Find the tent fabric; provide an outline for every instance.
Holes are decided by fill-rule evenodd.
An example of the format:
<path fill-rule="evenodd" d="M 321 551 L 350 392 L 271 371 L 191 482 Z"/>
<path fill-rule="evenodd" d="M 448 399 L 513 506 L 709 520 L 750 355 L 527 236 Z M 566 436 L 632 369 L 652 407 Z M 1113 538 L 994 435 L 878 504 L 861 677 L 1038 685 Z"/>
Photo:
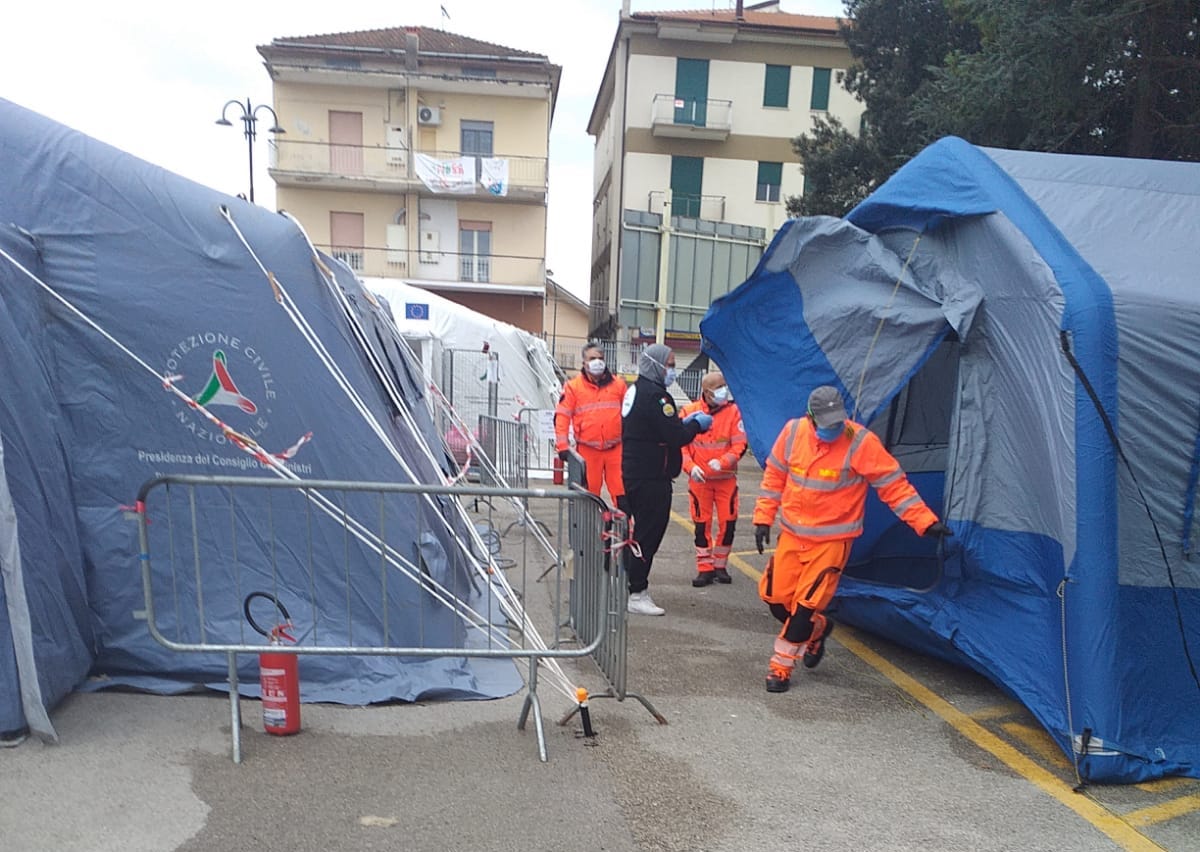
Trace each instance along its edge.
<path fill-rule="evenodd" d="M 393 319 L 401 334 L 418 348 L 423 341 L 429 341 L 429 374 L 436 376 L 445 350 L 498 353 L 499 358 L 499 393 L 497 403 L 497 416 L 516 420 L 523 409 L 554 409 L 561 390 L 553 359 L 544 341 L 524 330 L 487 316 L 430 291 L 397 279 L 364 278 L 367 288 L 387 302 Z M 468 377 L 476 382 L 475 395 L 486 397 L 485 383 L 476 377 Z"/>
<path fill-rule="evenodd" d="M 167 690 L 224 682 L 224 659 L 170 652 L 157 644 L 133 614 L 145 607 L 137 568 L 137 526 L 123 516 L 142 483 L 159 474 L 270 475 L 267 470 L 164 389 L 162 376 L 178 375 L 177 387 L 199 401 L 221 362 L 248 404 L 220 394 L 207 400 L 212 412 L 274 453 L 312 435 L 287 464 L 298 477 L 357 481 L 442 482 L 435 434 L 416 367 L 388 338 L 394 328 L 348 269 L 327 257 L 318 259 L 303 233 L 291 219 L 195 184 L 0 99 L 0 280 L 0 437 L 11 512 L 0 496 L 0 542 L 6 590 L 0 636 L 0 731 L 34 721 L 8 697 L 33 694 L 35 678 L 47 709 L 73 688 L 124 685 Z M 302 660 L 304 700 L 353 703 L 438 696 L 477 698 L 511 694 L 522 682 L 510 660 L 318 657 Z M 392 624 L 391 644 L 419 643 L 395 627 L 420 621 L 422 643 L 460 646 L 468 629 L 459 618 L 419 589 L 397 585 L 384 603 L 359 595 L 355 640 L 369 644 L 379 622 Z M 395 518 L 387 518 L 389 538 L 407 536 L 450 574 L 465 570 L 436 510 L 415 500 L 397 502 Z M 206 610 L 204 628 L 214 642 L 243 636 L 240 606 Z M 303 541 L 302 519 L 276 519 L 274 530 L 264 530 L 248 511 L 244 540 Z M 351 547 L 350 578 L 378 586 L 378 555 Z M 346 562 L 344 534 L 315 539 L 314 564 Z M 284 288 L 321 345 L 310 343 L 284 310 L 264 269 Z M 323 644 L 348 644 L 319 602 L 310 627 L 321 626 Z M 224 546 L 216 535 L 202 539 L 201 561 L 219 577 Z M 261 554 L 244 559 L 247 579 L 271 576 Z M 247 694 L 257 689 L 256 660 L 242 658 Z M 36 673 L 16 664 L 31 633 Z M 348 402 L 351 393 L 364 400 L 362 414 Z M 13 582 L 24 587 L 25 605 L 11 591 Z M 152 553 L 168 552 L 165 543 L 152 541 Z M 300 577 L 281 579 L 299 589 Z M 167 524 L 150 525 L 160 536 Z"/>
<path fill-rule="evenodd" d="M 812 387 L 832 383 L 895 451 L 925 498 L 956 530 L 943 553 L 918 539 L 873 499 L 838 597 L 839 616 L 922 650 L 965 662 L 994 679 L 1026 703 L 1087 780 L 1131 783 L 1172 774 L 1200 775 L 1200 687 L 1193 662 L 1200 654 L 1200 569 L 1187 549 L 1196 537 L 1194 510 L 1200 425 L 1200 293 L 1195 286 L 1194 247 L 1200 243 L 1200 165 L 983 149 L 950 137 L 927 148 L 842 220 L 817 217 L 786 222 L 749 281 L 713 305 L 701 325 L 705 349 L 724 372 L 742 408 L 752 448 L 761 462 L 783 421 L 799 414 Z"/>

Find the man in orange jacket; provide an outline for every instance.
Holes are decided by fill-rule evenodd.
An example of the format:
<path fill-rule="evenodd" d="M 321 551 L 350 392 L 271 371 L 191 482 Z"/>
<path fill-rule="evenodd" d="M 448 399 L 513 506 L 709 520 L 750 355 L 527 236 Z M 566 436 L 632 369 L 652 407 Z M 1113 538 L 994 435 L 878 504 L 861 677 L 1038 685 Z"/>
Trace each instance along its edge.
<path fill-rule="evenodd" d="M 627 388 L 625 381 L 611 372 L 603 360 L 603 351 L 598 345 L 590 343 L 582 349 L 583 362 L 580 374 L 566 383 L 555 413 L 556 449 L 561 460 L 566 461 L 570 450 L 569 432 L 573 432 L 575 449 L 585 462 L 588 491 L 600 496 L 602 485 L 606 485 L 613 504 L 622 505 L 625 492 L 621 473 L 622 405 Z"/>
<path fill-rule="evenodd" d="M 927 506 L 908 480 L 898 461 L 886 449 L 878 437 L 862 425 L 848 419 L 840 394 L 834 387 L 821 386 L 810 393 L 807 416 L 786 422 L 767 460 L 753 518 L 757 551 L 762 554 L 778 510 L 782 509 L 781 530 L 775 551 L 760 581 L 759 594 L 783 626 L 775 641 L 766 682 L 767 692 L 786 692 L 796 659 L 802 656 L 805 667 L 814 668 L 824 656 L 824 642 L 834 625 L 823 613 L 834 595 L 854 539 L 862 534 L 864 510 L 868 484 L 919 535 L 947 536 L 954 534 Z"/>
<path fill-rule="evenodd" d="M 701 398 L 683 407 L 681 415 L 686 416 L 695 411 L 705 411 L 713 417 L 712 426 L 682 449 L 683 469 L 689 476 L 689 498 L 692 520 L 695 526 L 695 542 L 697 557 L 697 574 L 691 583 L 695 587 L 704 587 L 716 582 L 726 584 L 732 582 L 727 567 L 738 515 L 737 465 L 747 449 L 747 441 L 740 412 L 720 371 L 711 371 L 702 378 Z M 715 515 L 716 520 L 709 539 L 708 526 Z"/>

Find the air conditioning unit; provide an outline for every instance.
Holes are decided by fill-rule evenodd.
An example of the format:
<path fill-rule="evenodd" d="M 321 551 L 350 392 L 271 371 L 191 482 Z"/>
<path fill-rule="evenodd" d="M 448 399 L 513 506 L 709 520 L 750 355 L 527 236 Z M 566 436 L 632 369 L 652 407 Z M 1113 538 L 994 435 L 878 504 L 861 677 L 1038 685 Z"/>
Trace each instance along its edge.
<path fill-rule="evenodd" d="M 418 123 L 422 125 L 433 126 L 441 125 L 441 108 L 425 106 L 418 106 Z"/>

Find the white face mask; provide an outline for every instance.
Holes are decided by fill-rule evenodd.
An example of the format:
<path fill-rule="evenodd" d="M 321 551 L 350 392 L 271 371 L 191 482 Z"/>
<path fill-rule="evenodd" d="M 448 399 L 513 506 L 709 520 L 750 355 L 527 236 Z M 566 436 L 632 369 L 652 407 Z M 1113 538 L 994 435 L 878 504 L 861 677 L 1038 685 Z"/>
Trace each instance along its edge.
<path fill-rule="evenodd" d="M 673 367 L 668 367 L 665 372 L 664 383 L 665 386 L 669 386 L 675 382 L 678 374 L 676 369 Z"/>
<path fill-rule="evenodd" d="M 714 403 L 721 405 L 729 401 L 730 397 L 729 388 L 726 386 L 722 386 L 715 389 L 712 393 Z"/>
<path fill-rule="evenodd" d="M 604 360 L 598 358 L 587 361 L 586 366 L 588 373 L 594 376 L 600 376 L 605 372 L 606 366 Z"/>

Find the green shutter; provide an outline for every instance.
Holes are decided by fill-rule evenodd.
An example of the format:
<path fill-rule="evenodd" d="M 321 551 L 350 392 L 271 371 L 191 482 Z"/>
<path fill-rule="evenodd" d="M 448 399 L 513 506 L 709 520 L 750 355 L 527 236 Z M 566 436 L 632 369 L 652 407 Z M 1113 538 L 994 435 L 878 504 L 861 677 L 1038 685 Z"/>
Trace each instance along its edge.
<path fill-rule="evenodd" d="M 831 74 L 831 68 L 813 68 L 813 82 L 810 108 L 814 110 L 828 110 Z"/>
<path fill-rule="evenodd" d="M 763 106 L 778 107 L 788 107 L 791 66 L 766 65 L 763 100 Z"/>
<path fill-rule="evenodd" d="M 703 168 L 703 158 L 672 156 L 670 186 L 672 193 L 672 202 L 671 215 L 698 218 L 700 214 Z"/>
<path fill-rule="evenodd" d="M 674 123 L 704 127 L 706 123 L 706 114 L 708 94 L 709 61 L 684 58 L 677 58 L 675 92 L 676 105 Z"/>
<path fill-rule="evenodd" d="M 758 162 L 758 175 L 757 182 L 761 184 L 780 185 L 782 173 L 782 162 Z"/>
<path fill-rule="evenodd" d="M 782 162 L 759 162 L 755 197 L 757 201 L 779 201 L 780 189 L 782 177 Z"/>

